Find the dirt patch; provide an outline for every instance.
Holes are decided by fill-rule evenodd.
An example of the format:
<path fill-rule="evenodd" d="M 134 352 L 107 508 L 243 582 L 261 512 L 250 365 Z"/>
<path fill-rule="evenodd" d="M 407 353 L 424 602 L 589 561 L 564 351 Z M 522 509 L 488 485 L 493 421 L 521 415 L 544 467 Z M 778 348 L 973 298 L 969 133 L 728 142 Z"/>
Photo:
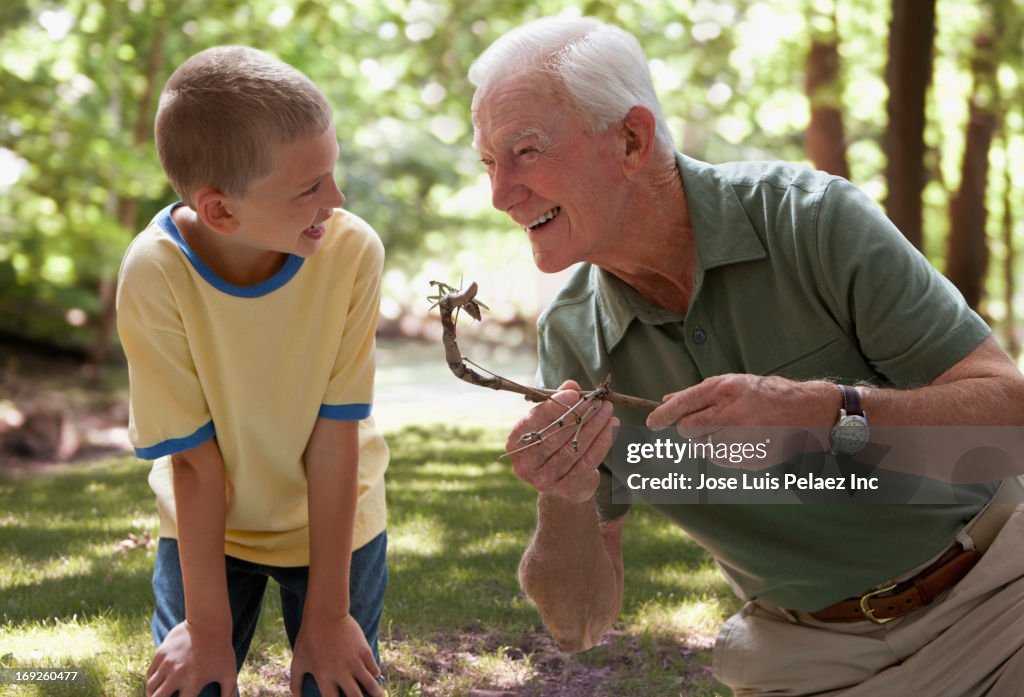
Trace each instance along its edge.
<path fill-rule="evenodd" d="M 405 687 L 415 686 L 415 694 L 431 697 L 462 695 L 469 697 L 607 697 L 624 694 L 657 695 L 662 696 L 679 695 L 687 682 L 710 680 L 705 638 L 694 637 L 692 643 L 676 637 L 641 637 L 622 631 L 610 631 L 597 646 L 585 653 L 573 655 L 561 650 L 542 626 L 512 642 L 497 633 L 475 628 L 437 632 L 428 637 L 406 637 L 394 632 L 382 642 L 385 670 L 393 686 L 400 685 L 397 694 L 407 694 Z M 630 689 L 639 680 L 643 688 Z"/>
<path fill-rule="evenodd" d="M 92 369 L 80 355 L 10 340 L 0 340 L 0 474 L 16 474 L 33 473 L 66 464 L 92 460 L 112 454 L 130 452 L 127 430 L 128 412 L 125 368 L 119 365 L 106 366 L 100 371 Z"/>

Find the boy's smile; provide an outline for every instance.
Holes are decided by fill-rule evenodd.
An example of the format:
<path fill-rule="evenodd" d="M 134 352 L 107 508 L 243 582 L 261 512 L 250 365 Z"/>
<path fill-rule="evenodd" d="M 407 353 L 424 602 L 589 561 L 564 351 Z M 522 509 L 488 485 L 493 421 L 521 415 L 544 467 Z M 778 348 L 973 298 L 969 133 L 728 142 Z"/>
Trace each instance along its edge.
<path fill-rule="evenodd" d="M 316 223 L 305 229 L 302 234 L 306 237 L 312 240 L 320 240 L 323 236 L 325 232 L 325 225 L 322 223 Z"/>

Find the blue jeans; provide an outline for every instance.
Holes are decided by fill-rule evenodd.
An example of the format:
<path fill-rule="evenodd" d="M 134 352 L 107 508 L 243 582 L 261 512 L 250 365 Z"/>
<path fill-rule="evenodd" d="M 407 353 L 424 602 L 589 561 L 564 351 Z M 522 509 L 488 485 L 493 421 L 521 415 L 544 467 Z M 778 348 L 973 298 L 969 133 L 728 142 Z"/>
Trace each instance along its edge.
<path fill-rule="evenodd" d="M 255 631 L 268 578 L 272 578 L 279 584 L 283 618 L 288 639 L 293 649 L 301 625 L 308 580 L 309 567 L 278 567 L 257 564 L 226 556 L 227 585 L 233 621 L 232 639 L 236 658 L 236 669 L 241 669 Z M 378 632 L 388 574 L 386 559 L 387 535 L 383 532 L 367 544 L 353 552 L 350 570 L 350 613 L 361 627 L 376 660 L 379 665 Z M 152 630 L 155 643 L 158 647 L 170 631 L 185 620 L 184 592 L 177 539 L 161 538 L 158 545 L 153 579 L 156 607 L 152 620 Z M 307 673 L 304 677 L 302 697 L 322 697 L 311 675 Z M 198 697 L 220 697 L 220 686 L 214 683 L 203 688 Z"/>

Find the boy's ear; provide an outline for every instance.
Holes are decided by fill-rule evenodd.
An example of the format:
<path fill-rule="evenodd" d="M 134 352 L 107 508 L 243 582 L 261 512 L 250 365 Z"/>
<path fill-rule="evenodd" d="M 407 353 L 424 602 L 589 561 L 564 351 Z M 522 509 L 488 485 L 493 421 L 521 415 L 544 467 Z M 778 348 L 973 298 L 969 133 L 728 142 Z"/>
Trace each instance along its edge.
<path fill-rule="evenodd" d="M 642 170 L 652 155 L 654 148 L 656 128 L 655 120 L 651 111 L 645 107 L 637 105 L 631 108 L 621 123 L 621 133 L 624 143 L 622 166 L 625 174 L 629 177 Z"/>
<path fill-rule="evenodd" d="M 198 189 L 193 196 L 193 205 L 198 216 L 206 227 L 214 231 L 224 234 L 231 234 L 238 227 L 238 222 L 230 209 L 230 198 L 217 188 L 210 186 L 203 186 Z"/>

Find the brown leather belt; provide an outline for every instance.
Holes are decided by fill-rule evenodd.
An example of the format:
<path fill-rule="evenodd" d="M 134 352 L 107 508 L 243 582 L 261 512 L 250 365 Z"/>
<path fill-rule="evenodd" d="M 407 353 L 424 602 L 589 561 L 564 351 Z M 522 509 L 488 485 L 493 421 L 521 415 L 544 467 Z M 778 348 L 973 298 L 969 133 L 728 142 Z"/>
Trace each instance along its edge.
<path fill-rule="evenodd" d="M 992 543 L 1019 503 L 1024 502 L 1024 476 L 1004 481 L 988 506 L 965 527 L 963 532 L 969 537 L 976 549 L 966 549 L 958 541 L 934 562 L 912 577 L 877 588 L 861 596 L 841 601 L 808 615 L 822 622 L 847 622 L 868 620 L 882 624 L 928 605 L 939 595 L 953 587 L 965 577 Z"/>
<path fill-rule="evenodd" d="M 962 580 L 981 557 L 981 553 L 974 549 L 966 550 L 958 542 L 932 564 L 912 578 L 873 590 L 858 598 L 850 598 L 809 614 L 817 620 L 825 622 L 845 622 L 869 620 L 880 625 L 930 604 L 937 596 L 950 589 Z"/>

